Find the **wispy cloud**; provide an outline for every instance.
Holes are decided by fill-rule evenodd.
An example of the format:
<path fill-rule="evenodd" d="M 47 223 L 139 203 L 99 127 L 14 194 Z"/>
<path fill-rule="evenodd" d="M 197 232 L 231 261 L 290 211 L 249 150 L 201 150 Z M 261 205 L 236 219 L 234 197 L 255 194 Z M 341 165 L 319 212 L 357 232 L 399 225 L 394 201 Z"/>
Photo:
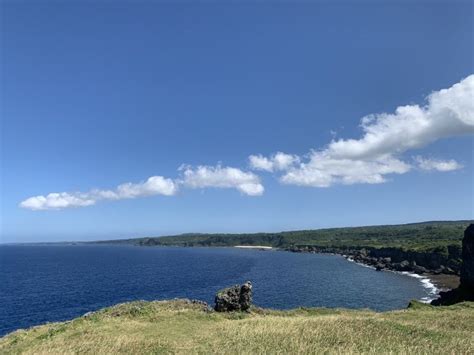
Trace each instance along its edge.
<path fill-rule="evenodd" d="M 169 196 L 176 195 L 182 187 L 194 189 L 199 188 L 231 188 L 236 189 L 246 195 L 253 196 L 258 196 L 263 194 L 264 188 L 258 176 L 251 172 L 246 172 L 236 168 L 218 166 L 199 166 L 195 168 L 188 166 L 183 166 L 178 170 L 182 171 L 182 177 L 175 179 L 165 178 L 161 176 L 155 176 L 149 177 L 146 181 L 138 183 L 124 183 L 111 190 L 106 190 L 94 189 L 87 192 L 62 192 L 30 197 L 20 203 L 20 207 L 33 210 L 56 210 L 75 207 L 82 207 L 91 206 L 102 200 L 114 200 L 131 199 L 150 196 L 160 195 Z"/>
<path fill-rule="evenodd" d="M 358 139 L 344 139 L 332 140 L 324 149 L 312 150 L 304 159 L 300 158 L 297 165 L 289 164 L 279 180 L 285 184 L 319 187 L 327 187 L 337 184 L 348 184 L 365 183 L 372 184 L 385 182 L 389 174 L 405 174 L 413 168 L 412 164 L 402 160 L 401 155 L 406 151 L 422 147 L 443 138 L 474 133 L 474 74 L 449 88 L 434 92 L 427 97 L 426 106 L 412 105 L 398 107 L 394 113 L 381 113 L 367 116 L 361 119 L 362 137 Z M 418 167 L 426 170 L 449 171 L 461 168 L 460 164 L 454 161 L 429 160 L 419 158 L 417 162 Z M 261 156 L 249 156 L 250 164 L 254 169 L 274 171 L 274 155 L 268 158 Z M 293 163 L 298 161 L 297 157 L 293 156 Z M 276 154 L 289 155 L 281 152 Z"/>
<path fill-rule="evenodd" d="M 424 158 L 420 156 L 416 156 L 414 159 L 419 169 L 431 171 L 433 170 L 442 172 L 458 170 L 464 168 L 461 164 L 456 161 L 452 159 L 448 160 L 430 159 Z"/>
<path fill-rule="evenodd" d="M 93 205 L 102 200 L 114 200 L 129 199 L 157 195 L 161 195 L 170 196 L 176 194 L 178 190 L 178 184 L 172 180 L 159 176 L 153 176 L 141 183 L 127 183 L 119 185 L 113 190 L 104 190 L 94 189 L 87 192 L 70 192 L 50 193 L 45 196 L 41 195 L 28 198 L 20 203 L 21 207 L 33 210 L 48 210 L 61 209 L 73 207 L 83 207 Z"/>
<path fill-rule="evenodd" d="M 288 169 L 300 161 L 299 157 L 295 155 L 286 154 L 281 152 L 277 152 L 277 153 L 268 158 L 261 155 L 253 155 L 249 156 L 249 162 L 252 169 L 259 170 L 268 171 L 270 172 L 280 170 L 286 170 Z"/>

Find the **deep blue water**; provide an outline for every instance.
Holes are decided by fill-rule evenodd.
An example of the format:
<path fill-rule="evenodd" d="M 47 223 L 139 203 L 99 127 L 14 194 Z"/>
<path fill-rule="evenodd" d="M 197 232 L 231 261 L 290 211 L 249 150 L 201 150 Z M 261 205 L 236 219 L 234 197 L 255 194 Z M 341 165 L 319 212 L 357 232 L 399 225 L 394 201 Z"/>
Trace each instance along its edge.
<path fill-rule="evenodd" d="M 0 336 L 16 329 L 48 322 L 71 319 L 87 312 L 124 301 L 166 299 L 181 297 L 201 299 L 211 303 L 215 293 L 218 289 L 248 280 L 252 281 L 254 288 L 254 302 L 259 306 L 283 309 L 302 306 L 364 308 L 379 310 L 388 310 L 406 307 L 409 299 L 419 299 L 429 296 L 429 290 L 423 287 L 418 279 L 390 272 L 380 272 L 346 261 L 343 257 L 329 255 L 292 253 L 279 251 L 242 250 L 234 248 L 169 248 L 93 245 L 61 245 L 25 246 L 0 246 Z"/>

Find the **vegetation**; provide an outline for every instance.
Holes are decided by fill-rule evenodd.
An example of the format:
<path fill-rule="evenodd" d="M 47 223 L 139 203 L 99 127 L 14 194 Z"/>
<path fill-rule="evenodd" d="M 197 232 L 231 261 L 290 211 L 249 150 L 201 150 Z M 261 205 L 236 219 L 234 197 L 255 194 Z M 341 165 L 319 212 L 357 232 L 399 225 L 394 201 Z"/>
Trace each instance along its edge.
<path fill-rule="evenodd" d="M 446 307 L 434 307 L 414 302 L 410 309 L 381 313 L 366 310 L 324 309 L 300 309 L 285 311 L 254 309 L 249 313 L 226 313 L 206 312 L 201 305 L 179 300 L 173 301 L 151 302 L 142 301 L 122 304 L 68 322 L 54 323 L 15 332 L 0 339 L 0 353 L 8 354 L 75 353 L 113 354 L 118 353 L 136 354 L 157 353 L 325 353 L 424 353 L 428 354 L 455 353 L 474 353 L 474 303 L 464 303 Z"/>
<path fill-rule="evenodd" d="M 359 227 L 335 228 L 327 229 L 294 231 L 274 233 L 232 234 L 197 234 L 193 233 L 174 236 L 140 238 L 107 242 L 126 243 L 153 246 L 224 246 L 247 245 L 258 245 L 287 248 L 307 246 L 345 248 L 361 247 L 384 248 L 391 247 L 419 251 L 428 251 L 436 249 L 447 249 L 450 245 L 460 247 L 464 229 L 474 221 L 454 221 L 452 222 L 428 222 L 411 224 Z"/>

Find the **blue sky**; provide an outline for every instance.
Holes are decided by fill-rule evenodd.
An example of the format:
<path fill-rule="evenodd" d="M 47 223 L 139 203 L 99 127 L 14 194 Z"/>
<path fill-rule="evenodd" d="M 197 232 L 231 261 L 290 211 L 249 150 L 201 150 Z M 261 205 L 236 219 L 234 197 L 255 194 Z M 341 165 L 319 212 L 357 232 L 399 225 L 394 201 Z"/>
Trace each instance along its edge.
<path fill-rule="evenodd" d="M 473 6 L 471 2 L 385 2 L 382 6 L 378 2 L 232 3 L 205 3 L 121 2 L 6 2 L 2 2 L 1 207 L 1 238 L 2 242 L 84 240 L 196 232 L 251 232 L 473 218 L 473 76 Z"/>

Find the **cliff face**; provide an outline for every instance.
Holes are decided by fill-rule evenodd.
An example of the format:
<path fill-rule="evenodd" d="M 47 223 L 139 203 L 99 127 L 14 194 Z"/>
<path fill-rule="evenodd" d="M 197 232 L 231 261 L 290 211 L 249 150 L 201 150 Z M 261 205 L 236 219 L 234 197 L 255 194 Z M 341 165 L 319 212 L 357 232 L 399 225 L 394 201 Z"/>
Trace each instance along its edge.
<path fill-rule="evenodd" d="M 426 268 L 427 270 L 441 273 L 458 274 L 460 270 L 460 250 L 453 247 L 448 249 L 448 254 L 441 251 L 425 252 L 409 251 L 393 248 L 386 248 L 374 249 L 369 252 L 370 256 L 378 258 L 384 258 L 391 257 L 392 262 L 399 263 L 406 261 L 410 262 L 411 264 L 416 263 L 416 265 Z"/>
<path fill-rule="evenodd" d="M 462 245 L 462 260 L 460 284 L 459 288 L 446 292 L 441 292 L 439 299 L 433 301 L 431 305 L 449 305 L 465 301 L 474 301 L 474 224 L 472 224 L 465 230 Z"/>
<path fill-rule="evenodd" d="M 462 244 L 462 259 L 463 261 L 461 269 L 461 286 L 474 291 L 474 224 L 471 224 L 466 230 L 464 236 Z"/>

